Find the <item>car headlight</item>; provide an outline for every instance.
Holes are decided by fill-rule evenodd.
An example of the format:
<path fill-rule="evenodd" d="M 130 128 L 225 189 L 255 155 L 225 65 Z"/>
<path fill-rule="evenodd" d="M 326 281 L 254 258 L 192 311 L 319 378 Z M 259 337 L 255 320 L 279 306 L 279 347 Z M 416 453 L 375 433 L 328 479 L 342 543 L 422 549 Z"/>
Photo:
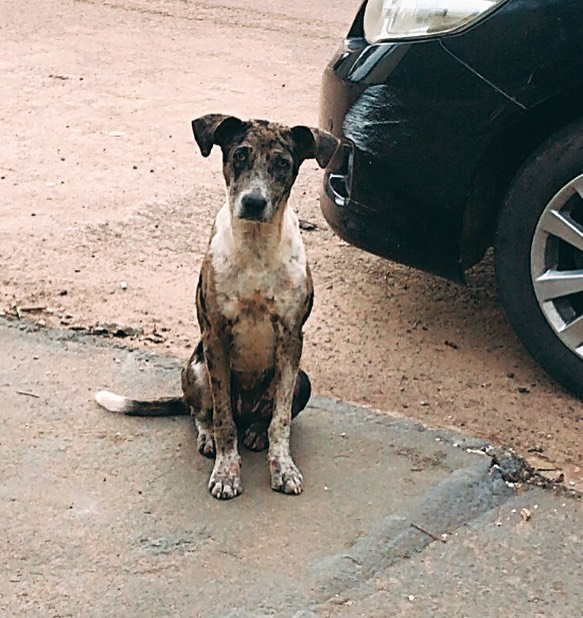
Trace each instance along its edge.
<path fill-rule="evenodd" d="M 394 39 L 420 38 L 439 35 L 452 32 L 469 25 L 487 14 L 507 0 L 369 0 L 364 15 L 364 31 L 366 39 L 372 43 Z"/>

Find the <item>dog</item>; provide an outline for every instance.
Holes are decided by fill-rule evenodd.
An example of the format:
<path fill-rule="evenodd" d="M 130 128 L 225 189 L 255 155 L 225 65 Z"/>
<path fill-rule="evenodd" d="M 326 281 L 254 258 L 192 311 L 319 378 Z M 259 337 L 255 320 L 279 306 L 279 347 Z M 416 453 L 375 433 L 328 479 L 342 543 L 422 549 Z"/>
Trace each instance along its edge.
<path fill-rule="evenodd" d="M 108 410 L 132 415 L 149 416 L 192 413 L 198 434 L 197 447 L 200 453 L 215 460 L 208 487 L 215 499 L 230 499 L 242 493 L 238 437 L 252 451 L 266 450 L 272 489 L 288 494 L 301 494 L 303 478 L 290 453 L 291 420 L 307 405 L 311 390 L 309 377 L 299 368 L 303 341 L 302 328 L 312 309 L 313 285 L 297 218 L 287 203 L 301 164 L 307 159 L 314 159 L 324 169 L 338 148 L 339 140 L 328 132 L 303 126 L 288 127 L 262 120 L 244 120 L 221 114 L 210 114 L 192 121 L 194 136 L 203 157 L 208 157 L 214 145 L 221 147 L 227 201 L 217 214 L 200 273 L 196 294 L 196 306 L 201 339 L 182 373 L 183 397 L 146 401 L 133 400 L 105 391 L 96 394 L 97 402 Z"/>

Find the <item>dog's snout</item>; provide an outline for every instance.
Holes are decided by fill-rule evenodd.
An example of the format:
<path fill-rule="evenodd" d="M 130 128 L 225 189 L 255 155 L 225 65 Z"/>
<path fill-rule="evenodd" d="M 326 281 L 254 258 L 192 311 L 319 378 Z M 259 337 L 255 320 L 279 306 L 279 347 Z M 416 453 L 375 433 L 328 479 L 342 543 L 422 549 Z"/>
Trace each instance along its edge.
<path fill-rule="evenodd" d="M 262 195 L 251 193 L 244 196 L 241 200 L 241 218 L 260 221 L 264 218 L 267 207 L 267 201 Z"/>

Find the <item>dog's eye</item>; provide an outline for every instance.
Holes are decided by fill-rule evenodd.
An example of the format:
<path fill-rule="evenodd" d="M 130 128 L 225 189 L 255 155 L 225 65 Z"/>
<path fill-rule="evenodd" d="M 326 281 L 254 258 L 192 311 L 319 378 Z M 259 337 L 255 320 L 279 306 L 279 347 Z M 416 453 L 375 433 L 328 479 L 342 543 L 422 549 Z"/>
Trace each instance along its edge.
<path fill-rule="evenodd" d="M 241 148 L 236 150 L 235 150 L 233 154 L 233 159 L 237 162 L 241 163 L 246 161 L 247 157 L 247 152 L 245 149 Z"/>
<path fill-rule="evenodd" d="M 286 158 L 282 157 L 278 157 L 275 162 L 276 167 L 280 170 L 288 170 L 291 166 L 290 162 Z"/>

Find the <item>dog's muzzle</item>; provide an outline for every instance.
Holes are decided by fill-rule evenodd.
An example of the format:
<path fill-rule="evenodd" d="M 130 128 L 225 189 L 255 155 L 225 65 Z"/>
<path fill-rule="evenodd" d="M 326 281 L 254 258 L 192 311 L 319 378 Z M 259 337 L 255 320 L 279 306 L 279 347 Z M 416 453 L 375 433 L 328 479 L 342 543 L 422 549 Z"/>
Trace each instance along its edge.
<path fill-rule="evenodd" d="M 241 202 L 241 206 L 239 216 L 243 219 L 254 221 L 265 221 L 265 217 L 268 205 L 267 201 L 262 195 L 251 193 L 242 197 Z"/>

